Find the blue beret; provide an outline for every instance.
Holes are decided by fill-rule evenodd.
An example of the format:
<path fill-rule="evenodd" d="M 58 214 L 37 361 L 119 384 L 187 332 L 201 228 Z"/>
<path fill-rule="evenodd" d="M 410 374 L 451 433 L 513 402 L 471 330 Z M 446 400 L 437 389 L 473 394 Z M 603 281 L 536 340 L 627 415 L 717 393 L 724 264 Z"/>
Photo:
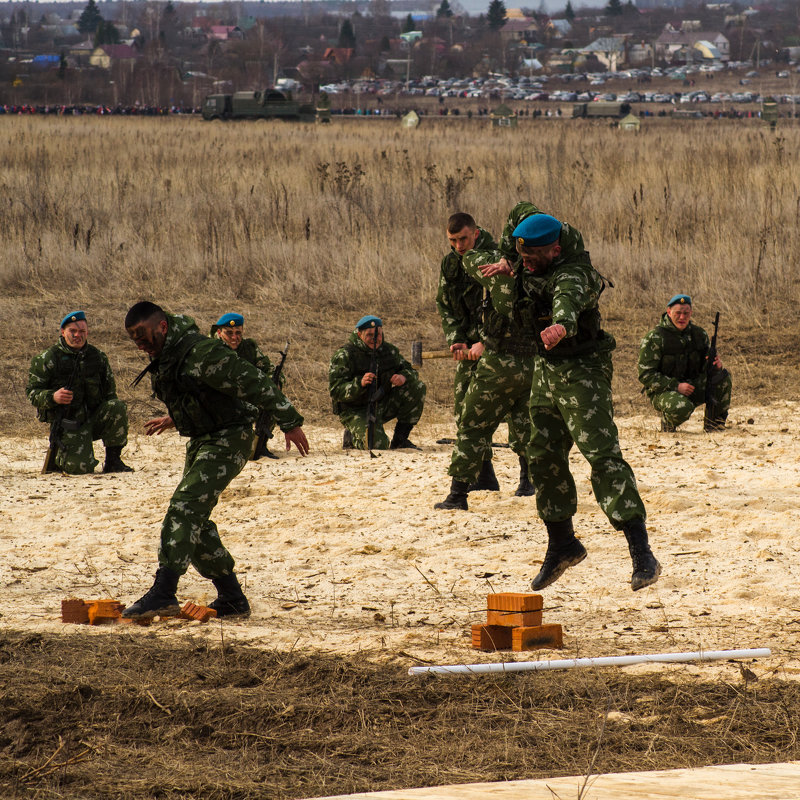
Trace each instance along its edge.
<path fill-rule="evenodd" d="M 667 306 L 669 308 L 676 304 L 687 305 L 691 306 L 692 302 L 691 297 L 685 294 L 676 294 L 668 301 Z"/>
<path fill-rule="evenodd" d="M 534 214 L 527 217 L 514 229 L 512 236 L 518 239 L 520 245 L 527 247 L 536 247 L 548 245 L 558 241 L 562 227 L 562 223 L 552 216 L 545 214 Z"/>
<path fill-rule="evenodd" d="M 363 330 L 375 327 L 382 327 L 382 323 L 381 319 L 373 315 L 368 315 L 361 318 L 356 324 L 356 330 Z"/>
<path fill-rule="evenodd" d="M 60 328 L 62 329 L 71 323 L 76 322 L 81 320 L 86 322 L 86 316 L 84 311 L 80 310 L 71 312 L 65 316 L 62 320 L 60 324 Z"/>
<path fill-rule="evenodd" d="M 225 327 L 243 326 L 244 322 L 244 318 L 243 315 L 235 313 L 226 313 L 219 318 L 215 324 L 216 328 Z"/>

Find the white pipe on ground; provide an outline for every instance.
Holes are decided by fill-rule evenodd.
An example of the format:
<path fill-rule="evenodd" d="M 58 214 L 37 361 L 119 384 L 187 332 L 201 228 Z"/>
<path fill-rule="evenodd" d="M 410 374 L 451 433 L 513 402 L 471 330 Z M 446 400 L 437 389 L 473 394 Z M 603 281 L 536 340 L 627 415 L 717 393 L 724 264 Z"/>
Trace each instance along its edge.
<path fill-rule="evenodd" d="M 464 665 L 415 666 L 409 669 L 409 675 L 414 676 L 426 674 L 478 674 L 535 671 L 610 666 L 624 666 L 647 663 L 706 661 L 728 659 L 765 657 L 771 655 L 771 650 L 766 648 L 653 654 L 539 661 L 507 662 L 499 663 Z"/>

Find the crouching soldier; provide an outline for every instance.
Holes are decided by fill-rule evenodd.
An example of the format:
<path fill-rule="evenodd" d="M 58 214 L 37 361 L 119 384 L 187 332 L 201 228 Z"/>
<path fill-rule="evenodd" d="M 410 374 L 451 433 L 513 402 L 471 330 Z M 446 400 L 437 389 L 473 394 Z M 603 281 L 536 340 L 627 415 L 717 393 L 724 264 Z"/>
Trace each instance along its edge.
<path fill-rule="evenodd" d="M 368 315 L 359 320 L 347 343 L 333 354 L 329 369 L 329 389 L 334 408 L 344 426 L 343 448 L 367 449 L 368 409 L 372 385 L 377 381 L 379 396 L 377 402 L 373 449 L 416 448 L 407 437 L 421 417 L 427 388 L 410 363 L 404 359 L 397 348 L 384 340 L 382 322 L 378 317 Z M 384 430 L 384 422 L 397 419 L 391 443 Z"/>
<path fill-rule="evenodd" d="M 152 302 L 139 302 L 129 310 L 125 320 L 126 331 L 138 348 L 150 356 L 150 365 L 137 377 L 137 382 L 149 372 L 154 393 L 167 407 L 168 415 L 147 421 L 146 434 L 158 434 L 173 427 L 188 439 L 183 477 L 172 497 L 162 525 L 158 568 L 152 589 L 122 613 L 125 617 L 137 618 L 178 613 L 177 583 L 190 564 L 216 587 L 219 596 L 210 605 L 219 617 L 250 614 L 250 606 L 234 572 L 234 559 L 221 542 L 216 525 L 209 518 L 221 494 L 246 464 L 253 447 L 252 408 L 269 408 L 285 435 L 287 451 L 293 443 L 303 456 L 308 452 L 308 443 L 302 429 L 303 419 L 271 379 L 215 339 L 200 334 L 191 317 L 167 314 Z"/>
<path fill-rule="evenodd" d="M 121 460 L 121 452 L 127 443 L 128 421 L 125 403 L 117 398 L 115 382 L 107 356 L 88 342 L 88 325 L 84 311 L 74 311 L 64 317 L 60 325 L 60 337 L 58 342 L 32 359 L 26 393 L 29 400 L 37 410 L 38 419 L 51 425 L 50 446 L 44 472 L 59 471 L 74 475 L 92 473 L 99 462 L 94 457 L 93 441 L 102 438 L 106 451 L 103 473 L 134 471 Z"/>

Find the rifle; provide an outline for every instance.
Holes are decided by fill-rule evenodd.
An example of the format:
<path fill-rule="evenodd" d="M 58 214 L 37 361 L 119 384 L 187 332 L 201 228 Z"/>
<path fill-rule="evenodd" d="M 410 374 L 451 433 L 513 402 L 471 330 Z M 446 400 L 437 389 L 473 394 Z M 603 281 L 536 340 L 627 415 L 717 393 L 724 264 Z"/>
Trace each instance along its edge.
<path fill-rule="evenodd" d="M 266 445 L 271 435 L 271 429 L 273 425 L 273 421 L 271 413 L 267 410 L 261 410 L 255 424 L 255 431 L 257 438 L 252 460 L 257 460 L 263 456 L 271 458 L 277 458 L 274 454 L 270 452 Z M 272 376 L 272 380 L 279 388 L 279 381 L 289 349 L 290 342 L 287 340 L 285 347 L 283 351 L 279 351 L 281 358 L 273 369 Z"/>
<path fill-rule="evenodd" d="M 79 423 L 74 420 L 64 419 L 69 405 L 58 404 L 51 425 L 49 437 L 49 442 L 41 472 L 42 475 L 55 470 L 55 459 L 57 451 L 66 449 L 61 437 L 63 431 L 73 431 L 78 429 Z M 72 392 L 80 363 L 85 355 L 81 352 L 76 355 L 72 373 L 64 388 Z"/>
<path fill-rule="evenodd" d="M 370 366 L 369 371 L 375 376 L 370 387 L 367 406 L 367 447 L 370 453 L 371 458 L 377 457 L 373 451 L 375 435 L 375 427 L 377 423 L 377 406 L 384 393 L 380 387 L 378 377 L 377 348 L 377 328 L 375 328 Z"/>
<path fill-rule="evenodd" d="M 720 313 L 716 312 L 714 324 L 713 334 L 711 338 L 705 368 L 706 375 L 705 394 L 704 429 L 708 430 L 710 426 L 715 426 L 717 423 L 717 405 L 714 395 L 714 387 L 719 381 L 723 374 L 723 370 L 716 370 L 714 363 L 717 357 L 717 341 Z M 719 374 L 720 378 L 714 383 L 715 372 Z"/>

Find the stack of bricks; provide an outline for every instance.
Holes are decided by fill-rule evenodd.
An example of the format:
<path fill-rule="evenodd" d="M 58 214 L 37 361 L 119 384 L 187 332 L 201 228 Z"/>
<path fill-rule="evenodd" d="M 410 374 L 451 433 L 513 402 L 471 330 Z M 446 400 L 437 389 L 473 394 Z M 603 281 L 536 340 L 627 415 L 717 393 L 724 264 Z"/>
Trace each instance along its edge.
<path fill-rule="evenodd" d="M 153 621 L 149 618 L 127 619 L 121 616 L 125 606 L 116 600 L 107 599 L 91 601 L 86 601 L 76 598 L 62 600 L 62 622 L 67 623 L 97 625 L 135 622 L 139 624 L 148 625 Z M 216 610 L 186 601 L 179 615 L 181 619 L 192 620 L 204 623 L 217 616 Z"/>
<path fill-rule="evenodd" d="M 512 593 L 500 593 L 487 595 L 487 623 L 472 625 L 472 648 L 488 651 L 503 650 L 523 651 L 543 648 L 558 649 L 563 648 L 563 633 L 561 624 L 542 624 L 543 596 L 536 594 Z"/>

